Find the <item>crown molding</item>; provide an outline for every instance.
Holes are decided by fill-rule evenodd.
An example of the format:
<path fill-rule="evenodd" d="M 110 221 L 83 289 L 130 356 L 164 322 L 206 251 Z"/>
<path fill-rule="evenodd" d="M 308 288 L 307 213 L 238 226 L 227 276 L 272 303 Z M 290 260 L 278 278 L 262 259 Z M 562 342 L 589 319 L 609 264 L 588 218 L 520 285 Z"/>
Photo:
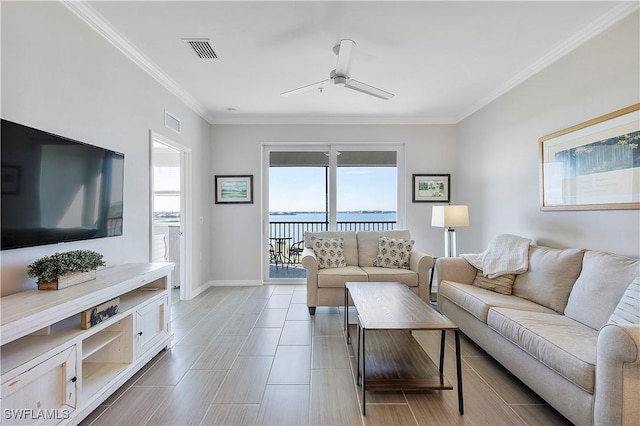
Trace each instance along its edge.
<path fill-rule="evenodd" d="M 223 116 L 217 115 L 212 117 L 211 124 L 264 125 L 412 125 L 439 124 L 443 125 L 456 123 L 454 117 L 403 116 L 356 116 L 352 115 L 330 116 L 314 116 L 270 115 L 233 115 Z"/>
<path fill-rule="evenodd" d="M 615 7 L 603 15 L 562 43 L 515 76 L 464 111 L 459 115 L 455 119 L 456 124 L 490 103 L 568 54 L 594 37 L 600 34 L 612 26 L 633 13 L 640 8 L 640 3 L 636 1 L 632 2 L 627 1 Z"/>
<path fill-rule="evenodd" d="M 84 0 L 58 0 L 66 7 L 169 91 L 210 124 L 343 124 L 366 125 L 380 124 L 391 125 L 432 124 L 456 124 L 463 120 L 549 66 L 597 35 L 603 32 L 621 20 L 640 9 L 640 3 L 627 1 L 620 4 L 588 25 L 508 81 L 454 117 L 404 116 L 301 116 L 279 115 L 258 115 L 252 116 L 238 115 L 232 116 L 210 115 L 200 103 L 166 74 L 112 26 Z"/>
<path fill-rule="evenodd" d="M 208 115 L 205 108 L 185 90 L 182 88 L 139 50 L 125 37 L 114 28 L 96 11 L 89 4 L 83 0 L 59 0 L 65 7 L 71 11 L 83 21 L 120 51 L 182 102 L 205 120 L 211 124 L 211 119 Z"/>

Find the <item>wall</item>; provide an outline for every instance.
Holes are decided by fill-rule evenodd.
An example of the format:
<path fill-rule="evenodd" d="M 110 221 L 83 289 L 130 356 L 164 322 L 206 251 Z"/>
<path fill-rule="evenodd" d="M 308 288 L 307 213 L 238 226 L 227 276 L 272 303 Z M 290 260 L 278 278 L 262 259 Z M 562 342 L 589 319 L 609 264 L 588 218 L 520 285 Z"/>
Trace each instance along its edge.
<path fill-rule="evenodd" d="M 4 251 L 1 260 L 1 294 L 5 295 L 35 287 L 35 281 L 26 276 L 26 266 L 38 258 L 55 252 L 79 249 L 90 249 L 103 253 L 108 266 L 131 262 L 147 262 L 149 258 L 149 130 L 156 132 L 193 150 L 193 198 L 192 211 L 193 237 L 192 282 L 195 288 L 209 281 L 210 270 L 209 265 L 198 258 L 201 251 L 204 259 L 210 257 L 209 152 L 210 125 L 167 91 L 61 4 L 57 2 L 1 2 L 2 36 L 2 118 L 124 153 L 125 157 L 124 220 L 124 236 L 97 240 Z M 182 120 L 182 134 L 164 128 L 164 109 L 170 111 Z M 200 217 L 207 218 L 201 226 Z"/>
<path fill-rule="evenodd" d="M 263 256 L 261 241 L 263 204 L 262 195 L 262 145 L 268 142 L 299 143 L 399 143 L 404 144 L 405 165 L 404 186 L 407 195 L 406 210 L 406 228 L 411 230 L 412 236 L 416 241 L 415 249 L 436 255 L 444 254 L 443 229 L 431 227 L 431 203 L 411 203 L 411 175 L 415 173 L 451 173 L 455 182 L 456 144 L 455 126 L 451 125 L 213 125 L 211 163 L 213 175 L 254 174 L 254 204 L 213 205 L 212 216 L 212 239 L 213 243 L 212 278 L 214 284 L 259 284 L 262 278 Z M 457 194 L 452 190 L 452 200 L 456 202 Z"/>
<path fill-rule="evenodd" d="M 640 256 L 640 210 L 542 212 L 539 207 L 539 171 L 538 138 L 554 132 L 633 104 L 640 101 L 639 16 L 637 12 L 591 40 L 460 123 L 458 127 L 458 166 L 460 199 L 470 205 L 472 232 L 465 234 L 459 233 L 458 245 L 459 251 L 478 252 L 484 250 L 491 239 L 500 233 L 510 233 L 528 237 L 541 244 L 559 247 L 578 247 L 608 251 L 635 257 Z"/>

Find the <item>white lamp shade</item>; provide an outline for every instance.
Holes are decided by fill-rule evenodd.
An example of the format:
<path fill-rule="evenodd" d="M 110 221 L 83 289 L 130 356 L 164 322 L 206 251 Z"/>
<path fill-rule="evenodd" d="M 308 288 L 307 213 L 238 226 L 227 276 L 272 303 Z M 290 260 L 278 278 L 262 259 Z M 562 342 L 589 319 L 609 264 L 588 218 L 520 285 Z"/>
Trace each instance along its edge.
<path fill-rule="evenodd" d="M 458 205 L 452 206 L 432 206 L 432 226 L 437 227 L 441 227 L 452 228 L 464 226 L 469 226 L 468 206 L 464 205 Z"/>

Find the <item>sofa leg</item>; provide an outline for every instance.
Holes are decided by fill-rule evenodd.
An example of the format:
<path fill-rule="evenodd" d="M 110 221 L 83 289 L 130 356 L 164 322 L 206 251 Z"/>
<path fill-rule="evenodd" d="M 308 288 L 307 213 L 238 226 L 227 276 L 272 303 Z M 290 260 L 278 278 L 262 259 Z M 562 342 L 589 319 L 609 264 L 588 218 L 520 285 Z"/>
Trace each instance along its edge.
<path fill-rule="evenodd" d="M 312 317 L 313 316 L 315 315 L 316 307 L 309 306 L 308 309 L 309 309 L 309 313 Z"/>

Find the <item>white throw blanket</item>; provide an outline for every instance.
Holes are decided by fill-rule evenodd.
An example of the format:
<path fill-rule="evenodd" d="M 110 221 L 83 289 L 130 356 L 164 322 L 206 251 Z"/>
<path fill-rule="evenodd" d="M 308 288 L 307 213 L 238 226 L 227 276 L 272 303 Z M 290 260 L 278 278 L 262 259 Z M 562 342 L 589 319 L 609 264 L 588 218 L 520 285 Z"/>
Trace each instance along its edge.
<path fill-rule="evenodd" d="M 482 270 L 484 276 L 491 278 L 495 278 L 502 275 L 511 274 L 520 274 L 526 272 L 528 268 L 528 251 L 531 240 L 517 236 L 508 234 L 502 234 L 493 239 L 489 244 L 488 248 L 482 253 L 478 254 L 462 254 L 461 256 L 477 269 Z"/>

